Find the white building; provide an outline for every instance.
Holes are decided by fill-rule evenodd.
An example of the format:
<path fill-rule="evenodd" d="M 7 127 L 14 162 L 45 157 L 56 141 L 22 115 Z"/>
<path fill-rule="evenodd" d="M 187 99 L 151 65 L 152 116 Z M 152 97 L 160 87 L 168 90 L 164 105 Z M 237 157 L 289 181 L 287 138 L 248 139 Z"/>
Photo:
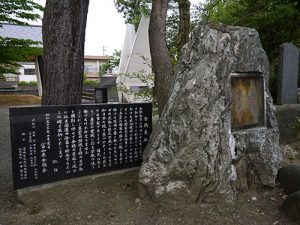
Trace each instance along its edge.
<path fill-rule="evenodd" d="M 35 64 L 34 62 L 21 62 L 20 65 L 22 65 L 19 70 L 18 80 L 19 82 L 22 81 L 28 82 L 33 81 L 37 81 L 36 73 Z"/>

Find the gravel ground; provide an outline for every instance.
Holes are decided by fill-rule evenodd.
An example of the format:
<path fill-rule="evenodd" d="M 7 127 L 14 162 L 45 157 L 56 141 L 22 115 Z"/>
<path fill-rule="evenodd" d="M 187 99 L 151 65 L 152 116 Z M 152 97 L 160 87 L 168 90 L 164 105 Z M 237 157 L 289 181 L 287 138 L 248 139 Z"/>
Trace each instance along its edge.
<path fill-rule="evenodd" d="M 118 225 L 179 225 L 183 224 L 190 225 L 226 225 L 237 224 L 246 225 L 250 224 L 265 225 L 292 225 L 297 224 L 289 220 L 280 210 L 284 196 L 279 189 L 269 190 L 263 190 L 238 194 L 236 202 L 232 205 L 212 204 L 203 203 L 195 204 L 183 209 L 177 210 L 161 207 L 147 199 L 139 199 L 137 185 L 138 171 L 137 169 L 124 172 L 111 174 L 104 176 L 90 176 L 66 181 L 31 189 L 26 189 L 18 193 L 13 192 L 11 168 L 10 145 L 9 125 L 8 116 L 8 108 L 0 107 L 0 221 L 0 225 L 107 225 L 111 224 Z"/>
<path fill-rule="evenodd" d="M 7 225 L 2 221 L 3 219 L 2 215 L 5 209 L 12 207 L 15 198 L 14 197 L 13 189 L 11 164 L 11 160 L 10 137 L 9 127 L 8 112 L 9 111 L 7 107 L 0 107 L 0 224 L 3 225 Z"/>

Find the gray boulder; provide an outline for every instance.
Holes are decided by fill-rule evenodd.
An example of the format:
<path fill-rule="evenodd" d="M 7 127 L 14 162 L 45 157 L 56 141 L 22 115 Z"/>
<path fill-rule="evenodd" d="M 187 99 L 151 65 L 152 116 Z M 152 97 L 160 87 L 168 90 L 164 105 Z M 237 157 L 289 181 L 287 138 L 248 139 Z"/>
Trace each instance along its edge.
<path fill-rule="evenodd" d="M 289 195 L 285 200 L 282 207 L 282 210 L 293 220 L 300 222 L 300 190 Z"/>
<path fill-rule="evenodd" d="M 153 133 L 143 156 L 143 162 L 139 175 L 140 192 L 161 204 L 165 204 L 174 207 L 179 207 L 195 202 L 232 202 L 235 198 L 236 189 L 245 190 L 265 186 L 274 187 L 276 175 L 282 159 L 281 151 L 278 143 L 279 135 L 272 100 L 268 88 L 268 70 L 269 66 L 267 57 L 261 46 L 258 33 L 252 28 L 216 26 L 214 28 L 201 24 L 193 32 L 190 41 L 185 47 L 175 75 L 174 87 L 171 96 Z M 232 94 L 231 85 L 231 76 L 234 72 L 249 76 L 259 74 L 263 77 L 264 85 L 263 93 L 264 101 L 263 124 L 252 128 L 233 131 L 231 121 Z"/>
<path fill-rule="evenodd" d="M 300 165 L 298 164 L 292 164 L 287 166 L 286 166 L 279 169 L 277 177 L 277 181 L 286 193 L 289 194 L 298 191 L 300 191 Z"/>

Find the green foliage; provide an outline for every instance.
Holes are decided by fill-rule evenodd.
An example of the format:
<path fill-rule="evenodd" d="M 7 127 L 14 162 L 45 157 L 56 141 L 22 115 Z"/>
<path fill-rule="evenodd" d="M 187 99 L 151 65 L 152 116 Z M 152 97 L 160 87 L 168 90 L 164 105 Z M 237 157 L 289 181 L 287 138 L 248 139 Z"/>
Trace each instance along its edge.
<path fill-rule="evenodd" d="M 166 39 L 170 58 L 173 65 L 177 64 L 178 56 L 178 49 L 179 41 L 178 43 L 179 23 L 180 20 L 179 17 L 178 0 L 170 0 L 169 3 L 168 15 L 166 21 Z M 131 1 L 123 0 L 115 0 L 115 5 L 119 13 L 122 13 L 127 23 L 133 24 L 137 30 L 142 15 L 150 15 L 151 12 L 152 2 L 151 0 L 135 0 Z M 196 9 L 191 12 L 191 29 L 195 23 L 199 18 L 200 13 L 203 9 L 199 5 L 195 5 Z"/>
<path fill-rule="evenodd" d="M 287 42 L 291 42 L 298 45 L 300 41 L 300 4 L 298 0 L 268 0 L 264 1 L 260 0 L 210 0 L 206 6 L 207 13 L 205 18 L 214 22 L 221 22 L 230 25 L 235 25 L 251 27 L 255 28 L 259 32 L 261 41 L 263 46 L 266 51 L 270 61 L 272 61 L 278 57 L 280 44 Z"/>
<path fill-rule="evenodd" d="M 7 23 L 23 25 L 28 25 L 27 21 L 25 20 L 34 21 L 40 19 L 40 15 L 32 12 L 35 10 L 42 11 L 43 11 L 44 8 L 39 4 L 29 0 L 7 0 L 5 1 L 0 1 L 0 23 L 6 22 Z"/>
<path fill-rule="evenodd" d="M 300 2 L 296 0 L 219 0 L 209 0 L 205 7 L 206 10 L 202 17 L 213 22 L 220 22 L 229 25 L 253 27 L 258 31 L 262 45 L 268 56 L 270 63 L 270 68 L 271 66 L 269 88 L 274 100 L 277 100 L 277 82 L 279 47 L 283 42 L 290 42 L 300 47 Z"/>
<path fill-rule="evenodd" d="M 124 86 L 118 88 L 119 91 L 122 91 L 128 94 L 133 95 L 137 99 L 144 99 L 149 102 L 153 100 L 153 88 L 147 87 L 149 86 L 143 86 L 145 87 L 137 91 L 134 91 L 129 89 Z M 154 81 L 154 74 L 152 73 L 148 74 L 144 72 L 146 71 L 140 71 L 135 73 L 119 74 L 134 79 L 138 79 L 143 83 L 148 85 L 149 83 L 153 83 Z"/>
<path fill-rule="evenodd" d="M 131 1 L 121 0 L 116 0 L 115 5 L 119 13 L 123 13 L 124 18 L 126 23 L 132 23 L 137 31 L 142 15 L 150 15 L 151 12 L 152 2 L 151 0 L 135 0 Z M 177 55 L 178 51 L 177 42 L 177 38 L 179 27 L 179 16 L 178 7 L 175 1 L 170 1 L 169 5 L 169 9 L 168 16 L 166 22 L 166 39 L 172 63 L 175 64 L 177 61 Z"/>
<path fill-rule="evenodd" d="M 143 88 L 137 91 L 134 91 L 129 89 L 124 86 L 118 87 L 118 91 L 122 91 L 128 94 L 133 95 L 136 99 L 140 99 L 141 98 L 146 100 L 155 104 L 154 95 L 155 95 L 153 87 L 151 87 L 154 83 L 154 74 L 152 73 L 146 73 L 147 72 L 143 70 L 134 73 L 118 74 L 118 76 L 123 76 L 128 77 L 134 79 L 138 79 L 147 86 L 143 86 Z M 142 58 L 144 64 L 151 68 L 151 63 L 150 59 L 142 55 L 139 56 Z"/>
<path fill-rule="evenodd" d="M 40 47 L 40 43 L 31 40 L 8 38 L 0 37 L 0 74 L 9 73 L 17 74 L 19 72 L 15 71 L 19 68 L 19 64 L 16 62 L 25 61 L 29 59 L 27 58 L 33 56 L 40 55 L 42 51 Z M 32 21 L 40 19 L 40 15 L 34 12 L 34 10 L 42 11 L 43 7 L 35 2 L 28 0 L 9 0 L 5 1 L 0 1 L 0 23 L 8 23 L 22 25 L 28 25 L 27 21 Z"/>
<path fill-rule="evenodd" d="M 88 79 L 86 74 L 84 74 L 83 77 L 83 85 L 86 86 L 98 86 L 96 87 L 100 86 L 100 80 L 92 80 Z"/>
<path fill-rule="evenodd" d="M 278 96 L 277 97 L 278 86 L 277 88 L 278 82 L 278 77 L 274 74 L 270 74 L 269 81 L 269 89 L 274 102 L 277 102 L 277 98 Z"/>
<path fill-rule="evenodd" d="M 178 58 L 178 48 L 179 42 L 178 42 L 179 22 L 180 24 L 179 17 L 179 12 L 178 8 L 177 3 L 173 2 L 170 2 L 169 5 L 169 10 L 168 15 L 166 21 L 166 40 L 169 52 L 169 55 L 172 63 L 174 66 L 177 62 Z"/>
<path fill-rule="evenodd" d="M 100 76 L 105 74 L 110 70 L 114 70 L 112 69 L 118 68 L 120 61 L 121 55 L 121 51 L 116 50 L 115 49 L 113 54 L 108 61 L 100 66 L 99 74 Z"/>
<path fill-rule="evenodd" d="M 296 119 L 293 124 L 293 128 L 296 132 L 300 132 L 300 117 L 296 117 Z"/>
<path fill-rule="evenodd" d="M 83 85 L 88 86 L 98 86 L 96 87 L 100 86 L 100 80 L 94 80 L 84 79 L 83 84 Z"/>
<path fill-rule="evenodd" d="M 37 82 L 35 81 L 25 82 L 27 81 L 20 81 L 22 82 L 18 82 L 18 86 L 31 86 L 34 87 L 32 86 L 37 86 Z"/>
<path fill-rule="evenodd" d="M 0 37 L 0 74 L 10 73 L 14 74 L 18 74 L 17 70 L 20 65 L 16 62 L 27 61 L 28 61 L 28 58 L 34 56 L 43 54 L 42 53 L 42 49 L 39 47 L 40 43 L 35 41 L 29 40 L 10 38 L 6 38 Z"/>
<path fill-rule="evenodd" d="M 116 8 L 119 13 L 123 13 L 123 17 L 125 18 L 125 22 L 134 25 L 136 30 L 137 30 L 142 15 L 150 15 L 151 9 L 151 0 L 129 0 L 131 1 L 125 0 L 114 0 L 114 3 Z"/>

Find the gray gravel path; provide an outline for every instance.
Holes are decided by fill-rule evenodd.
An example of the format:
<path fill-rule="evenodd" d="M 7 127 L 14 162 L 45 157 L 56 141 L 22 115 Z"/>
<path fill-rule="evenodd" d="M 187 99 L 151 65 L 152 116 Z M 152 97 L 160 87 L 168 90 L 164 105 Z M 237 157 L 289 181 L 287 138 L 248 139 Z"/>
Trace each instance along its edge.
<path fill-rule="evenodd" d="M 12 179 L 11 160 L 11 153 L 9 119 L 9 111 L 8 107 L 0 107 L 0 225 L 2 216 L 1 215 L 6 207 L 11 207 L 14 200 L 14 196 Z"/>

